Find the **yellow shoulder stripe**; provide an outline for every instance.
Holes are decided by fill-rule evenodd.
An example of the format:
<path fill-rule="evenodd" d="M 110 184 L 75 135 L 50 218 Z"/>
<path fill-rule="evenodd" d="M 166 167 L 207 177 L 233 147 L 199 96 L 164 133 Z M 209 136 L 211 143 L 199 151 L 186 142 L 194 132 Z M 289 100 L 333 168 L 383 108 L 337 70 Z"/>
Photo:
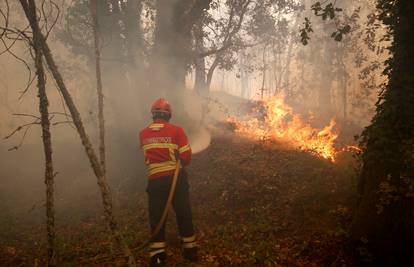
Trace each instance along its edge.
<path fill-rule="evenodd" d="M 190 144 L 188 144 L 184 146 L 178 149 L 178 150 L 180 154 L 185 152 L 191 149 L 189 145 Z"/>
<path fill-rule="evenodd" d="M 156 123 L 154 123 L 148 126 L 150 129 L 157 128 L 163 128 L 164 126 L 164 124 Z"/>

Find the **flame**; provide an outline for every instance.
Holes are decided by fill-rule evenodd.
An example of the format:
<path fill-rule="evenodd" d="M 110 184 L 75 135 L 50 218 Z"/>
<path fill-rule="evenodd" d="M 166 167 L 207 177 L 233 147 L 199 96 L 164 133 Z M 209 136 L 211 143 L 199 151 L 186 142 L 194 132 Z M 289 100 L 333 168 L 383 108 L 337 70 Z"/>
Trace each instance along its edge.
<path fill-rule="evenodd" d="M 292 108 L 286 104 L 282 95 L 280 95 L 259 101 L 259 105 L 255 108 L 254 113 L 259 114 L 263 119 L 249 117 L 239 120 L 232 118 L 230 120 L 235 127 L 236 132 L 240 133 L 247 136 L 261 140 L 282 140 L 302 150 L 308 151 L 324 158 L 334 161 L 337 151 L 334 146 L 335 141 L 339 135 L 333 131 L 337 121 L 333 118 L 328 125 L 321 129 L 313 128 L 310 124 L 305 122 L 299 114 L 295 114 Z"/>
<path fill-rule="evenodd" d="M 359 147 L 355 145 L 347 145 L 343 148 L 342 148 L 341 152 L 352 152 L 358 154 L 359 154 L 363 153 L 363 150 Z"/>

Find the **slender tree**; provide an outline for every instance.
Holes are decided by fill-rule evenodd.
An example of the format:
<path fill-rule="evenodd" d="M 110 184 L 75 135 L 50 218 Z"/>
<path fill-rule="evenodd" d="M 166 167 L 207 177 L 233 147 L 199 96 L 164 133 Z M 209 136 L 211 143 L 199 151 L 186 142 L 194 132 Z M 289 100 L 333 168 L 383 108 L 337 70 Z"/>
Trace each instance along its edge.
<path fill-rule="evenodd" d="M 200 94 L 204 94 L 206 90 L 206 77 L 205 73 L 206 69 L 206 60 L 204 56 L 196 56 L 199 54 L 203 53 L 205 49 L 204 38 L 205 34 L 203 30 L 205 13 L 204 11 L 203 14 L 196 24 L 193 31 L 193 36 L 195 45 L 195 49 L 196 55 L 194 59 L 195 75 L 194 90 Z"/>
<path fill-rule="evenodd" d="M 204 90 L 209 92 L 215 71 L 218 67 L 224 69 L 230 70 L 237 61 L 232 60 L 232 54 L 241 48 L 237 47 L 236 43 L 241 43 L 236 41 L 238 33 L 241 31 L 247 13 L 251 7 L 253 2 L 252 0 L 233 0 L 226 3 L 228 10 L 228 16 L 227 20 L 221 21 L 222 20 L 215 21 L 216 26 L 212 28 L 221 28 L 219 33 L 215 32 L 217 34 L 212 38 L 220 40 L 219 44 L 214 40 L 210 40 L 215 46 L 209 51 L 205 51 L 200 55 L 196 55 L 205 57 L 207 55 L 212 57 L 212 62 L 205 72 L 205 83 Z"/>
<path fill-rule="evenodd" d="M 36 70 L 39 104 L 39 109 L 41 116 L 42 139 L 43 143 L 45 158 L 45 173 L 46 195 L 46 207 L 47 229 L 47 266 L 56 266 L 55 229 L 54 193 L 54 173 L 52 155 L 52 147 L 49 116 L 48 106 L 49 104 L 46 92 L 46 79 L 42 57 L 41 42 L 38 35 L 34 34 L 33 37 L 33 41 L 32 45 L 35 53 L 35 66 Z M 32 16 L 32 20 L 37 20 L 36 13 L 33 5 L 30 5 L 30 15 Z"/>
<path fill-rule="evenodd" d="M 128 266 L 136 266 L 134 258 L 119 229 L 118 225 L 113 213 L 112 199 L 110 189 L 107 182 L 105 174 L 82 123 L 81 117 L 66 86 L 54 60 L 51 51 L 39 26 L 38 21 L 33 13 L 36 9 L 35 0 L 19 0 L 34 35 L 38 41 L 38 43 L 49 68 L 54 78 L 73 119 L 73 122 L 77 130 L 98 182 L 101 192 L 104 209 L 104 213 L 111 233 L 117 244 L 121 248 L 128 260 Z"/>
<path fill-rule="evenodd" d="M 98 10 L 97 4 L 96 0 L 90 0 L 90 10 L 92 15 L 93 25 L 93 30 L 95 49 L 95 63 L 96 77 L 96 81 L 98 100 L 98 110 L 99 132 L 99 142 L 100 162 L 104 176 L 106 172 L 105 153 L 105 131 L 104 108 L 104 98 L 102 85 L 101 64 L 100 62 L 101 58 L 101 49 L 99 31 L 99 23 L 97 14 Z"/>

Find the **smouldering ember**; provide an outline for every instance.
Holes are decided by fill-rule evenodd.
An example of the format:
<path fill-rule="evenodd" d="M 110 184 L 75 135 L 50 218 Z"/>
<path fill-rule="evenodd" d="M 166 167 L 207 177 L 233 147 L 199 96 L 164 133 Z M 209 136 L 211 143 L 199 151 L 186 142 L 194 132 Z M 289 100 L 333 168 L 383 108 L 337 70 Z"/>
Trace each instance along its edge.
<path fill-rule="evenodd" d="M 255 108 L 255 112 L 263 117 L 263 119 L 249 117 L 248 119 L 240 119 L 231 118 L 230 120 L 235 126 L 237 132 L 252 138 L 263 140 L 282 140 L 302 150 L 309 151 L 317 155 L 335 162 L 335 157 L 338 151 L 335 149 L 334 144 L 339 135 L 333 131 L 337 121 L 333 118 L 328 125 L 321 129 L 313 128 L 309 123 L 305 122 L 299 114 L 295 114 L 292 108 L 285 103 L 283 96 L 276 96 L 259 102 L 259 105 Z"/>

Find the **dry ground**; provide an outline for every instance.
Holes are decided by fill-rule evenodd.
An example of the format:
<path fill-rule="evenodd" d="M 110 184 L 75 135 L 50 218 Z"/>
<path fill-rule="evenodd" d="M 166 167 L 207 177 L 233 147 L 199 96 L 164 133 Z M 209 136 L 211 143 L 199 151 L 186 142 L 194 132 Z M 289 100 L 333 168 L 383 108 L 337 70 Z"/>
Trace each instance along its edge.
<path fill-rule="evenodd" d="M 194 157 L 193 163 L 189 171 L 194 218 L 199 240 L 201 260 L 197 266 L 351 266 L 352 262 L 345 252 L 346 227 L 350 219 L 354 196 L 352 165 L 345 155 L 334 164 L 307 153 L 284 147 L 279 144 L 258 144 L 231 133 L 226 133 L 214 136 L 210 147 Z M 97 205 L 89 207 L 85 201 L 58 212 L 57 227 L 60 266 L 122 266 L 122 259 L 112 259 L 110 241 L 103 221 L 101 208 Z M 43 208 L 38 208 L 36 217 L 30 210 L 24 218 L 2 213 L 0 223 L 0 266 L 43 266 L 45 247 L 43 219 Z M 141 181 L 117 187 L 115 192 L 117 215 L 128 242 L 133 246 L 137 246 L 144 241 L 148 234 L 145 190 Z M 169 266 L 187 266 L 180 256 L 178 239 L 174 222 L 171 215 L 168 226 Z M 146 256 L 142 251 L 136 254 L 140 266 L 145 266 Z M 31 215 L 38 219 L 29 219 Z"/>

